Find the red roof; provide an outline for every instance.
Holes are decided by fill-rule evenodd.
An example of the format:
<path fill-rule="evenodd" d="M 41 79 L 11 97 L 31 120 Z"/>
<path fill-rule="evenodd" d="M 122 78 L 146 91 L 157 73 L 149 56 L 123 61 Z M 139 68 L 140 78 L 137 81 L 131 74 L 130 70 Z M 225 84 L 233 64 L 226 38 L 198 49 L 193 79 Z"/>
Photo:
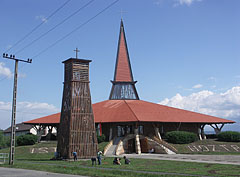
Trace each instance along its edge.
<path fill-rule="evenodd" d="M 39 118 L 24 122 L 22 123 L 29 124 L 59 124 L 60 122 L 60 117 L 61 113 L 57 113 L 55 114 L 50 115 L 43 117 Z"/>
<path fill-rule="evenodd" d="M 108 100 L 106 101 L 100 102 L 93 105 L 94 116 L 95 118 L 95 122 L 133 122 L 137 121 L 144 122 L 174 122 L 197 123 L 235 123 L 232 121 L 207 115 L 176 108 L 166 106 L 140 100 Z"/>
<path fill-rule="evenodd" d="M 236 123 L 233 121 L 224 119 L 216 117 L 198 113 L 166 106 L 140 100 L 108 100 L 93 104 L 93 108 L 95 123 L 120 122 L 173 122 L 194 123 Z M 60 113 L 56 114 L 50 115 L 45 117 L 25 122 L 24 123 L 34 124 L 43 123 L 43 124 L 52 122 L 53 123 L 60 123 Z"/>
<path fill-rule="evenodd" d="M 132 82 L 133 80 L 130 63 L 127 46 L 124 30 L 123 22 L 121 20 L 120 34 L 119 39 L 118 50 L 116 64 L 115 74 L 114 81 L 121 82 Z"/>

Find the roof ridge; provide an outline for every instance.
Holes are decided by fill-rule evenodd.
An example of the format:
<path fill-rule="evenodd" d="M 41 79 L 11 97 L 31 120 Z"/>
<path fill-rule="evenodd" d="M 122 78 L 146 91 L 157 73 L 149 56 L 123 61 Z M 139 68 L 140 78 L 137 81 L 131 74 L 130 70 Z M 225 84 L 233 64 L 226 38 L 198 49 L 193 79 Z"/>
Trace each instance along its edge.
<path fill-rule="evenodd" d="M 130 101 L 128 100 L 124 100 L 124 101 L 127 105 L 137 120 L 138 121 L 140 121 L 130 106 L 127 101 Z M 138 101 L 140 101 L 139 99 Z"/>

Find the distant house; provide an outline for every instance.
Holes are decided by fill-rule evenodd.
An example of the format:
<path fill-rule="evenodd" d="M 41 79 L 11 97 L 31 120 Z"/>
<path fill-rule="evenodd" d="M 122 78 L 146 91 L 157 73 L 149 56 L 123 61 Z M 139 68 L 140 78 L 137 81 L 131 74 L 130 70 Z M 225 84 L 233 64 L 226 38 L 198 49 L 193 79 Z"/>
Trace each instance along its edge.
<path fill-rule="evenodd" d="M 36 133 L 37 135 L 36 130 L 33 125 L 29 125 L 21 123 L 17 124 L 16 125 L 16 136 L 18 136 L 28 134 L 32 134 L 36 135 Z M 11 136 L 11 125 L 10 127 L 3 131 L 5 137 L 6 136 Z"/>

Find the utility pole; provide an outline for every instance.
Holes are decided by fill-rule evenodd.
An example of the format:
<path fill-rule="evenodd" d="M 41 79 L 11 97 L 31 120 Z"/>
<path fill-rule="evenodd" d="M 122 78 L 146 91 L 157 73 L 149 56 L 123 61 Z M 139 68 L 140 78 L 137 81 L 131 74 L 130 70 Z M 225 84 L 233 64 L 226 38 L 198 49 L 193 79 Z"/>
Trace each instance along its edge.
<path fill-rule="evenodd" d="M 18 70 L 18 63 L 19 61 L 28 63 L 32 63 L 32 59 L 24 60 L 15 58 L 15 55 L 10 55 L 3 53 L 3 58 L 12 59 L 10 60 L 15 60 L 15 64 L 14 79 L 13 96 L 12 107 L 12 111 L 11 128 L 11 133 L 10 148 L 9 161 L 9 165 L 13 165 L 14 161 L 15 147 L 15 143 L 16 125 L 16 104 L 17 88 Z"/>

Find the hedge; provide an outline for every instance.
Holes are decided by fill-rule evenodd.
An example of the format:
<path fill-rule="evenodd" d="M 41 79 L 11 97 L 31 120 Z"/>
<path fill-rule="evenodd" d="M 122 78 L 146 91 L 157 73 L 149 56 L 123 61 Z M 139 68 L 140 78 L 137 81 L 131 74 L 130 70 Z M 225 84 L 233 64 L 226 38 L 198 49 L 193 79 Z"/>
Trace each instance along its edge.
<path fill-rule="evenodd" d="M 2 131 L 0 131 L 0 149 L 3 148 L 5 148 L 6 144 L 4 136 Z"/>
<path fill-rule="evenodd" d="M 166 135 L 167 140 L 169 143 L 180 144 L 184 144 L 191 143 L 197 140 L 198 140 L 198 138 L 196 134 L 194 133 L 183 131 L 171 131 L 173 132 L 168 132 Z"/>
<path fill-rule="evenodd" d="M 217 135 L 217 137 L 219 141 L 232 142 L 240 142 L 240 132 L 232 131 L 225 131 L 227 132 L 222 132 Z"/>
<path fill-rule="evenodd" d="M 106 138 L 104 134 L 103 133 L 100 137 L 98 134 L 97 139 L 98 143 L 104 142 Z"/>
<path fill-rule="evenodd" d="M 17 137 L 17 145 L 20 146 L 28 145 L 32 145 L 36 143 L 38 139 L 38 136 L 30 134 L 26 134 L 28 135 L 21 135 Z"/>
<path fill-rule="evenodd" d="M 10 136 L 4 136 L 2 131 L 0 131 L 0 149 L 8 147 L 10 147 Z"/>

